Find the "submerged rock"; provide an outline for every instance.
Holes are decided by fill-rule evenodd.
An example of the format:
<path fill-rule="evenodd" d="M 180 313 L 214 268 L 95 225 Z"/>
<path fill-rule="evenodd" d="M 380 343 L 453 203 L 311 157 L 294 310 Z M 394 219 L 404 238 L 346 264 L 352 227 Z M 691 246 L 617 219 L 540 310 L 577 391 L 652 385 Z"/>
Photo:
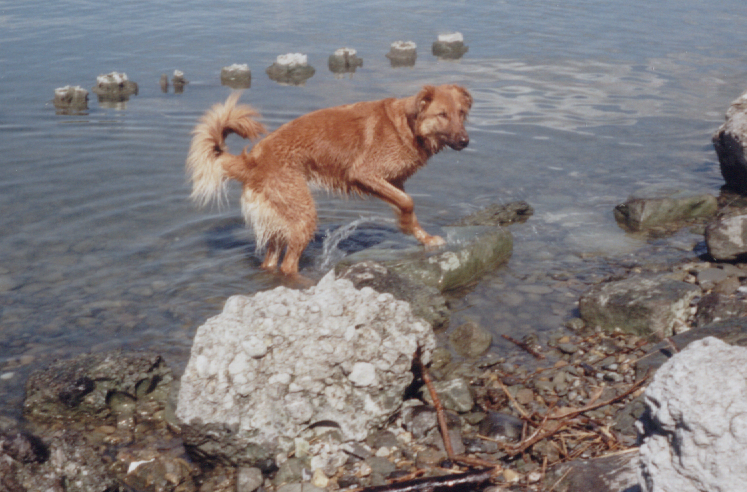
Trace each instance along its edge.
<path fill-rule="evenodd" d="M 521 223 L 525 222 L 533 215 L 534 211 L 530 204 L 524 201 L 517 201 L 506 204 L 492 204 L 465 217 L 453 224 L 456 226 L 505 226 L 516 223 Z"/>
<path fill-rule="evenodd" d="M 615 219 L 620 227 L 628 231 L 641 231 L 653 228 L 671 227 L 693 219 L 713 216 L 717 212 L 718 206 L 716 197 L 708 194 L 697 194 L 679 191 L 659 192 L 650 193 L 644 192 L 638 195 L 631 196 L 626 202 L 615 207 L 614 212 Z"/>
<path fill-rule="evenodd" d="M 743 489 L 747 478 L 747 455 L 744 451 L 747 440 L 747 349 L 731 346 L 715 338 L 710 337 L 693 343 L 672 358 L 659 369 L 645 392 L 646 411 L 638 424 L 640 435 L 640 483 L 644 491 L 679 492 L 729 492 Z"/>
<path fill-rule="evenodd" d="M 116 105 L 128 101 L 131 95 L 138 95 L 138 84 L 128 79 L 126 73 L 110 72 L 112 73 L 99 75 L 96 81 L 96 85 L 92 88 L 92 92 L 97 94 L 99 103 L 105 106 Z"/>
<path fill-rule="evenodd" d="M 251 71 L 247 64 L 235 64 L 221 68 L 220 76 L 221 80 L 221 85 L 227 86 L 234 89 L 247 89 L 251 87 Z"/>
<path fill-rule="evenodd" d="M 589 327 L 599 326 L 606 331 L 611 331 L 617 328 L 624 332 L 645 335 L 654 334 L 660 337 L 670 336 L 687 328 L 686 322 L 690 315 L 690 304 L 694 297 L 701 293 L 701 289 L 691 284 L 673 279 L 666 274 L 645 276 L 637 276 L 604 283 L 594 286 L 580 297 L 579 310 L 582 318 Z"/>
<path fill-rule="evenodd" d="M 485 329 L 477 323 L 473 321 L 468 321 L 454 329 L 449 335 L 449 342 L 457 354 L 467 358 L 474 358 L 479 357 L 488 351 L 492 342 L 492 335 Z"/>
<path fill-rule="evenodd" d="M 183 93 L 185 87 L 189 82 L 185 77 L 183 72 L 179 70 L 175 70 L 173 74 L 172 83 L 174 88 L 174 92 L 177 94 Z"/>
<path fill-rule="evenodd" d="M 278 56 L 275 63 L 265 70 L 271 80 L 283 84 L 300 86 L 298 85 L 304 85 L 306 80 L 310 78 L 315 74 L 315 70 L 312 66 L 308 65 L 307 55 L 299 53 L 289 53 L 287 54 Z"/>
<path fill-rule="evenodd" d="M 363 66 L 363 60 L 357 57 L 357 53 L 355 49 L 349 48 L 340 48 L 331 55 L 328 60 L 328 67 L 331 72 L 340 75 L 347 73 L 355 73 L 358 68 Z"/>
<path fill-rule="evenodd" d="M 732 102 L 726 113 L 725 121 L 712 136 L 712 141 L 719 159 L 721 172 L 727 187 L 741 194 L 747 194 L 747 91 L 738 98 Z"/>
<path fill-rule="evenodd" d="M 419 347 L 424 362 L 428 362 L 436 342 L 431 327 L 413 315 L 407 304 L 367 287 L 357 291 L 349 280 L 335 280 L 332 271 L 314 287 L 301 291 L 281 287 L 251 296 L 234 296 L 227 301 L 223 313 L 209 320 L 198 329 L 179 393 L 177 417 L 184 421 L 184 441 L 194 454 L 210 460 L 252 466 L 289 450 L 302 431 L 322 422 L 337 427 L 343 441 L 359 441 L 386 422 L 401 405 L 405 388 L 412 382 L 411 363 Z"/>
<path fill-rule="evenodd" d="M 441 59 L 459 59 L 469 50 L 468 46 L 464 45 L 462 33 L 455 32 L 454 33 L 442 34 L 438 36 L 437 41 L 434 42 L 432 46 L 432 54 Z"/>
<path fill-rule="evenodd" d="M 411 41 L 396 41 L 391 44 L 389 52 L 385 55 L 390 61 L 391 67 L 411 67 L 415 65 L 417 54 L 417 44 Z"/>
<path fill-rule="evenodd" d="M 73 114 L 88 110 L 88 91 L 79 86 L 71 86 L 67 86 L 55 89 L 55 94 L 53 102 L 58 114 Z"/>

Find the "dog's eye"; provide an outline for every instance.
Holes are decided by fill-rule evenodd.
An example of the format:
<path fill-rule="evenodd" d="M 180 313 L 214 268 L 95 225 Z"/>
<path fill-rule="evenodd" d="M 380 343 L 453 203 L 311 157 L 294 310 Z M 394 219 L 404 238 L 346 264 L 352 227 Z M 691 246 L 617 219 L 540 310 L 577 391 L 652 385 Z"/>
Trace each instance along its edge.
<path fill-rule="evenodd" d="M 437 114 L 438 117 L 447 118 L 448 116 L 446 112 L 444 111 L 441 112 Z"/>

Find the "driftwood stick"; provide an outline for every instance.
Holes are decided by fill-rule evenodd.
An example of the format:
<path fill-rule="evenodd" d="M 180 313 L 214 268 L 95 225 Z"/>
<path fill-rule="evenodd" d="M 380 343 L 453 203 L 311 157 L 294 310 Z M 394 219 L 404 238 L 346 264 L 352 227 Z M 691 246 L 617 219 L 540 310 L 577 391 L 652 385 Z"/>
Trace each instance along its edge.
<path fill-rule="evenodd" d="M 527 352 L 533 356 L 538 359 L 545 359 L 545 356 L 535 350 L 528 344 L 515 339 L 506 334 L 502 334 L 503 338 L 513 343 Z"/>
<path fill-rule="evenodd" d="M 446 452 L 449 459 L 453 461 L 455 457 L 450 437 L 445 413 L 443 407 L 435 389 L 433 383 L 427 370 L 420 357 L 418 355 L 417 359 L 420 366 L 422 378 L 428 390 L 434 405 Z"/>
<path fill-rule="evenodd" d="M 487 481 L 493 476 L 496 471 L 492 468 L 488 468 L 468 472 L 437 477 L 420 478 L 386 485 L 376 486 L 358 489 L 358 492 L 419 492 L 446 491 L 456 488 L 463 488 L 470 485 L 474 487 L 479 485 Z"/>

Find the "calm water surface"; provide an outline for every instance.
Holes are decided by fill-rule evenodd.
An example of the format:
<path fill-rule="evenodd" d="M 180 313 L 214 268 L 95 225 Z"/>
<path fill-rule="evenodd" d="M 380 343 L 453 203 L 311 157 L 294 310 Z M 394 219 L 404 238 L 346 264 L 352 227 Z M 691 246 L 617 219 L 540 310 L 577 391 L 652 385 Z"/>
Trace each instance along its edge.
<path fill-rule="evenodd" d="M 25 376 L 44 361 L 85 351 L 123 347 L 159 350 L 178 371 L 186 362 L 193 332 L 206 318 L 218 312 L 227 296 L 278 286 L 278 278 L 259 271 L 252 235 L 242 227 L 235 187 L 230 209 L 198 211 L 191 205 L 183 168 L 191 130 L 199 115 L 231 92 L 218 81 L 221 66 L 247 62 L 254 80 L 242 100 L 257 105 L 270 129 L 313 109 L 362 100 L 411 95 L 424 83 L 461 83 L 472 91 L 476 102 L 468 126 L 473 142 L 465 151 L 442 153 L 408 183 L 422 224 L 431 232 L 488 203 L 527 200 L 537 211 L 529 223 L 514 227 L 515 253 L 509 265 L 486 280 L 462 301 L 454 321 L 473 317 L 498 334 L 550 330 L 571 313 L 576 294 L 571 285 L 554 283 L 568 269 L 584 270 L 587 255 L 626 256 L 646 245 L 624 234 L 614 224 L 611 209 L 639 188 L 653 186 L 717 193 L 722 182 L 710 139 L 730 102 L 747 87 L 747 5 L 743 0 L 666 2 L 566 0 L 332 2 L 328 1 L 55 1 L 0 1 L 0 376 L 1 411 L 14 412 L 20 404 Z M 139 84 L 140 92 L 119 109 L 102 107 L 92 93 L 86 115 L 57 115 L 51 103 L 54 89 L 69 84 L 92 88 L 98 74 L 120 71 Z M 320 232 L 301 262 L 306 274 L 316 278 L 324 234 L 364 216 L 390 218 L 388 207 L 374 200 L 341 200 L 319 195 Z M 304 52 L 317 73 L 301 87 L 282 86 L 268 79 L 264 71 L 281 53 Z M 361 225 L 341 247 L 348 252 L 380 240 L 408 241 L 386 222 Z M 460 30 L 470 51 L 459 61 L 438 61 L 429 51 L 438 34 Z M 327 56 L 343 45 L 356 48 L 365 65 L 352 76 L 336 77 L 327 68 Z M 413 68 L 392 68 L 384 55 L 397 39 L 418 43 L 418 61 Z M 183 94 L 161 93 L 159 75 L 182 69 L 190 82 Z M 691 247 L 694 238 L 681 237 L 682 250 Z M 243 144 L 236 138 L 229 142 L 235 151 Z"/>

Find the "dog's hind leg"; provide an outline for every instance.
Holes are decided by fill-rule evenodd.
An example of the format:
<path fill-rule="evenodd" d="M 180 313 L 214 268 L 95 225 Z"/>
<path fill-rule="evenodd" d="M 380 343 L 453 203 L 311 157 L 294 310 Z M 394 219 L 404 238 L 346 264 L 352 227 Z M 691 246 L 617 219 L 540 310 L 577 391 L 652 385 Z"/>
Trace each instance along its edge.
<path fill-rule="evenodd" d="M 274 237 L 268 240 L 267 247 L 264 260 L 261 265 L 261 268 L 272 271 L 276 268 L 279 262 L 282 251 L 283 246 L 277 238 Z"/>
<path fill-rule="evenodd" d="M 274 194 L 270 200 L 278 219 L 278 225 L 282 228 L 280 234 L 283 239 L 283 246 L 287 246 L 280 270 L 284 275 L 295 275 L 298 271 L 298 264 L 302 253 L 313 237 L 316 227 L 317 218 L 315 205 L 312 195 L 304 178 L 300 176 L 291 176 L 285 175 L 282 186 L 275 189 L 281 189 L 282 192 Z"/>

